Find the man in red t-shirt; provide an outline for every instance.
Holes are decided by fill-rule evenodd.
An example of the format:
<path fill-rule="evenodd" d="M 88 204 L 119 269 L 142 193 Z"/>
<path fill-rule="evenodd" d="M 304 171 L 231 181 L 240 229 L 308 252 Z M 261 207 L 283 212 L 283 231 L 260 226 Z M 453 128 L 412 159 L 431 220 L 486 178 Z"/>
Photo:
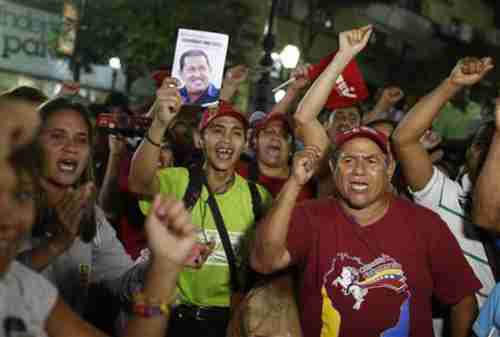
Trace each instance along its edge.
<path fill-rule="evenodd" d="M 431 302 L 432 295 L 451 307 L 452 336 L 468 336 L 477 311 L 474 293 L 481 285 L 466 261 L 456 241 L 444 222 L 433 212 L 394 196 L 390 191 L 390 179 L 394 171 L 394 162 L 388 152 L 388 140 L 382 133 L 366 127 L 361 127 L 339 134 L 336 139 L 337 148 L 330 162 L 338 197 L 307 201 L 294 208 L 299 191 L 312 175 L 311 168 L 317 158 L 308 147 L 294 159 L 293 171 L 270 212 L 257 227 L 257 235 L 251 258 L 252 267 L 262 273 L 271 273 L 292 265 L 298 266 L 301 273 L 300 305 L 302 326 L 305 336 L 317 337 L 356 336 L 433 336 Z"/>
<path fill-rule="evenodd" d="M 256 123 L 252 140 L 253 146 L 255 150 L 255 159 L 248 163 L 240 163 L 237 168 L 238 173 L 242 176 L 250 180 L 260 183 L 270 192 L 273 197 L 277 196 L 290 174 L 290 166 L 289 162 L 294 140 L 292 127 L 286 115 L 279 113 L 269 115 Z M 298 199 L 299 201 L 312 198 L 314 197 L 314 187 L 312 183 L 309 183 L 301 189 Z"/>
<path fill-rule="evenodd" d="M 365 127 L 341 133 L 334 139 L 337 146 L 329 161 L 337 197 L 307 201 L 295 208 L 298 193 L 313 174 L 311 167 L 317 166 L 318 156 L 313 149 L 323 150 L 327 136 L 316 117 L 324 104 L 339 73 L 367 44 L 372 26 L 341 33 L 339 37 L 339 51 L 320 77 L 314 82 L 301 103 L 294 117 L 302 133 L 306 151 L 294 158 L 293 172 L 267 215 L 257 227 L 255 240 L 251 255 L 251 264 L 258 272 L 271 273 L 291 265 L 298 266 L 301 276 L 300 302 L 303 333 L 309 337 L 330 336 L 408 336 L 433 337 L 432 324 L 431 299 L 434 294 L 441 302 L 451 306 L 451 337 L 470 336 L 472 322 L 477 312 L 474 292 L 482 286 L 471 270 L 454 238 L 442 220 L 434 213 L 395 196 L 391 193 L 390 180 L 394 172 L 394 162 L 388 150 L 386 135 Z"/>

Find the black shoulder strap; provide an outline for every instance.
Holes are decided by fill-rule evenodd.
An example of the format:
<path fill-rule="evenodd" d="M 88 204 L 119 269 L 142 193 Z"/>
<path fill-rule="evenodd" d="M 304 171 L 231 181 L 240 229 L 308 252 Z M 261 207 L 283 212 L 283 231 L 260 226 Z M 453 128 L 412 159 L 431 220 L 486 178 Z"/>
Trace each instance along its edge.
<path fill-rule="evenodd" d="M 198 165 L 193 165 L 188 168 L 189 174 L 189 180 L 188 185 L 183 197 L 183 201 L 185 205 L 186 209 L 191 210 L 194 206 L 200 197 L 202 189 L 203 181 L 203 172 L 202 168 Z"/>
<path fill-rule="evenodd" d="M 257 161 L 254 157 L 248 164 L 248 180 L 254 182 L 258 182 L 259 174 L 259 170 Z"/>
<path fill-rule="evenodd" d="M 243 291 L 238 275 L 236 262 L 236 258 L 232 247 L 226 227 L 223 218 L 221 214 L 216 200 L 207 183 L 205 175 L 202 175 L 203 182 L 208 190 L 208 204 L 211 210 L 223 247 L 226 254 L 229 266 L 230 273 L 231 287 L 234 292 Z"/>
<path fill-rule="evenodd" d="M 263 211 L 261 195 L 255 182 L 249 180 L 248 183 L 251 195 L 252 203 L 253 210 L 255 222 L 259 221 L 261 218 L 264 212 Z"/>
<path fill-rule="evenodd" d="M 247 180 L 251 194 L 253 210 L 255 221 L 256 223 L 260 219 L 263 214 L 262 203 L 261 196 L 258 190 L 257 185 L 259 177 L 259 170 L 257 161 L 254 159 L 249 162 L 248 167 L 248 176 Z"/>

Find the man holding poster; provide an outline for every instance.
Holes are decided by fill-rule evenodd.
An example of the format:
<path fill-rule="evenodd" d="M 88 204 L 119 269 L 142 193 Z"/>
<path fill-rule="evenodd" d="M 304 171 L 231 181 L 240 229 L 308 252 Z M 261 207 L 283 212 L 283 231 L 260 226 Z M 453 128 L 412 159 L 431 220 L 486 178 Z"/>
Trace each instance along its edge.
<path fill-rule="evenodd" d="M 225 61 L 229 39 L 228 35 L 210 32 L 184 29 L 179 29 L 178 34 L 172 72 L 172 76 L 180 80 L 181 84 L 179 91 L 183 105 L 209 106 L 217 102 L 219 98 L 223 75 Z"/>

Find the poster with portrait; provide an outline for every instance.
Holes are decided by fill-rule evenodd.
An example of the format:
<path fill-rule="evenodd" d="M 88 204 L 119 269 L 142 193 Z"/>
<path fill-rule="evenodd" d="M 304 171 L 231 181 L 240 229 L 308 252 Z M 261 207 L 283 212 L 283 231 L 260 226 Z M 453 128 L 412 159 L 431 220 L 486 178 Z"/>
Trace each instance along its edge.
<path fill-rule="evenodd" d="M 185 105 L 208 106 L 214 104 L 218 101 L 223 78 L 223 74 L 229 39 L 229 35 L 204 31 L 185 29 L 179 29 L 178 34 L 172 72 L 172 76 L 180 80 L 180 91 L 184 106 Z"/>

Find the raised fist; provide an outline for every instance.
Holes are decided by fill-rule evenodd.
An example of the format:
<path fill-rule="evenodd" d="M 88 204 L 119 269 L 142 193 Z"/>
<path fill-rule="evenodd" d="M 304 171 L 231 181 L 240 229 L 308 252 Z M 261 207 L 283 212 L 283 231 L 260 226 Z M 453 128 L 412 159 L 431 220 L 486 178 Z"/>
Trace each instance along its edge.
<path fill-rule="evenodd" d="M 402 89 L 398 87 L 394 86 L 390 86 L 392 87 L 388 87 L 383 90 L 381 98 L 392 105 L 396 104 L 398 102 L 404 97 L 404 93 Z"/>
<path fill-rule="evenodd" d="M 157 100 L 158 108 L 156 111 L 155 118 L 166 125 L 170 123 L 180 110 L 182 105 L 182 100 L 179 91 L 177 87 L 178 83 L 177 79 L 170 77 L 166 77 L 163 82 L 161 87 L 157 91 Z"/>
<path fill-rule="evenodd" d="M 303 150 L 298 152 L 294 155 L 293 162 L 292 173 L 291 177 L 301 186 L 305 185 L 311 178 L 314 174 L 314 170 L 320 157 L 320 150 L 315 146 L 306 146 Z"/>
<path fill-rule="evenodd" d="M 223 86 L 225 85 L 238 86 L 247 79 L 248 75 L 248 68 L 244 65 L 239 64 L 233 67 L 228 70 L 225 75 L 224 80 Z"/>
<path fill-rule="evenodd" d="M 487 73 L 494 68 L 493 62 L 491 58 L 487 57 L 482 59 L 471 57 L 467 57 L 460 60 L 452 71 L 449 77 L 450 81 L 456 85 L 465 86 L 470 86 L 475 84 L 482 80 Z"/>
<path fill-rule="evenodd" d="M 373 31 L 373 25 L 369 25 L 360 28 L 340 33 L 339 38 L 339 53 L 346 53 L 353 57 L 355 56 L 365 48 L 370 38 Z"/>
<path fill-rule="evenodd" d="M 190 215 L 182 202 L 172 198 L 162 196 L 158 194 L 154 199 L 150 212 L 145 223 L 145 227 L 149 248 L 153 257 L 160 263 L 164 263 L 168 266 L 177 267 L 181 267 L 190 256 L 196 243 L 196 232 L 195 228 L 192 224 Z"/>

